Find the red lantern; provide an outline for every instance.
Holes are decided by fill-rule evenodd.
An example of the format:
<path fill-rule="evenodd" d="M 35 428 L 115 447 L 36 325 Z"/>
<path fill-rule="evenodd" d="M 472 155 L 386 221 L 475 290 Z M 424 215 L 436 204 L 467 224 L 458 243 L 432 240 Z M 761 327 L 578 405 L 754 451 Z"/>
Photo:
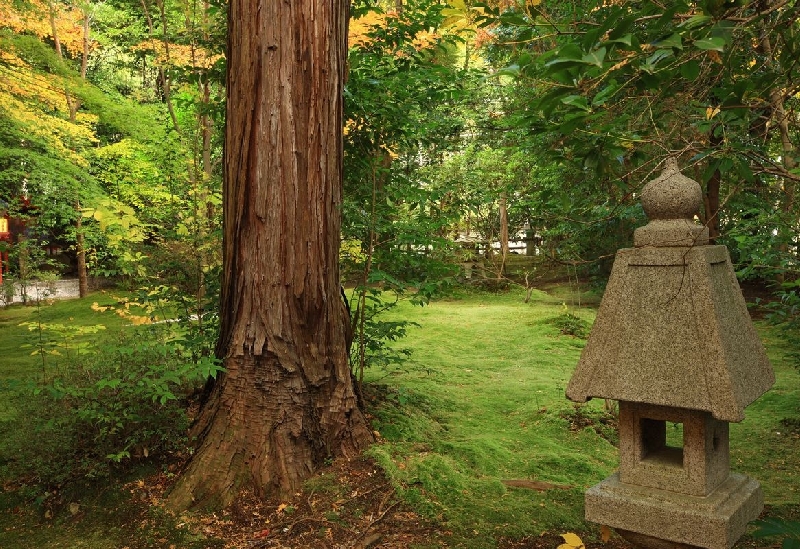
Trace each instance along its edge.
<path fill-rule="evenodd" d="M 11 242 L 11 234 L 9 231 L 9 220 L 6 213 L 0 219 L 0 242 Z M 0 283 L 3 283 L 3 273 L 8 270 L 8 253 L 4 246 L 0 248 Z"/>

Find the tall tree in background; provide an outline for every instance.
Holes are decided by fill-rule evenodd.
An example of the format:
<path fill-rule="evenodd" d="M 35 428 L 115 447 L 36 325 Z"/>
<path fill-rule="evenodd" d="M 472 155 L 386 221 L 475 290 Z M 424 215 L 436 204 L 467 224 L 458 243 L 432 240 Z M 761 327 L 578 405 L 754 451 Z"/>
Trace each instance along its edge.
<path fill-rule="evenodd" d="M 340 297 L 338 258 L 342 172 L 342 96 L 347 48 L 347 1 L 310 0 L 289 3 L 251 0 L 234 0 L 230 3 L 224 198 L 224 257 L 219 354 L 224 359 L 225 373 L 219 377 L 196 423 L 200 446 L 170 495 L 172 508 L 226 505 L 244 488 L 252 488 L 257 494 L 293 492 L 327 457 L 356 455 L 372 438 L 357 404 L 350 379 L 345 338 L 348 314 Z"/>

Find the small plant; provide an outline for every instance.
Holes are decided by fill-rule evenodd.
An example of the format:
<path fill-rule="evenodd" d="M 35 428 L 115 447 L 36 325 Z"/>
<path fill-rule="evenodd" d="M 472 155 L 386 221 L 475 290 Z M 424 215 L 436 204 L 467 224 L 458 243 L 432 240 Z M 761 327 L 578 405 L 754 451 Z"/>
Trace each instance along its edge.
<path fill-rule="evenodd" d="M 800 522 L 773 518 L 758 520 L 753 523 L 758 529 L 751 536 L 758 539 L 769 537 L 782 537 L 781 549 L 800 549 Z"/>
<path fill-rule="evenodd" d="M 75 364 L 76 358 L 81 355 L 94 353 L 94 345 L 84 338 L 86 336 L 93 335 L 105 329 L 105 325 L 92 325 L 88 326 L 74 325 L 69 325 L 58 323 L 41 323 L 41 316 L 37 315 L 38 320 L 34 321 L 21 323 L 20 326 L 25 326 L 33 335 L 33 342 L 21 345 L 22 349 L 32 349 L 31 355 L 40 355 L 43 373 L 43 382 L 47 382 L 46 368 L 47 358 L 59 358 L 67 364 Z"/>
<path fill-rule="evenodd" d="M 371 366 L 386 366 L 402 364 L 410 356 L 410 351 L 391 345 L 406 336 L 407 329 L 418 324 L 405 320 L 383 320 L 380 316 L 397 306 L 401 295 L 397 292 L 385 291 L 377 288 L 360 286 L 354 289 L 355 311 L 351 320 L 354 336 L 350 357 L 351 372 L 361 385 L 363 381 L 364 369 Z"/>
<path fill-rule="evenodd" d="M 794 363 L 795 367 L 800 368 L 800 351 L 797 350 L 800 343 L 800 281 L 784 282 L 782 289 L 776 294 L 780 300 L 766 303 L 765 308 L 770 312 L 766 315 L 767 321 L 780 328 L 788 345 L 786 354 Z"/>
<path fill-rule="evenodd" d="M 563 304 L 563 312 L 558 316 L 551 319 L 550 323 L 557 327 L 562 335 L 573 336 L 584 340 L 588 335 L 590 326 L 587 321 L 577 316 L 568 310 L 567 306 Z"/>
<path fill-rule="evenodd" d="M 568 421 L 571 431 L 579 431 L 587 428 L 591 428 L 600 436 L 615 446 L 619 444 L 618 429 L 618 416 L 616 411 L 610 410 L 604 406 L 603 411 L 594 409 L 584 404 L 574 404 L 572 410 L 560 412 L 559 416 Z"/>
<path fill-rule="evenodd" d="M 0 285 L 0 305 L 7 306 L 13 302 L 16 291 L 16 280 L 13 276 L 4 275 L 3 281 Z"/>

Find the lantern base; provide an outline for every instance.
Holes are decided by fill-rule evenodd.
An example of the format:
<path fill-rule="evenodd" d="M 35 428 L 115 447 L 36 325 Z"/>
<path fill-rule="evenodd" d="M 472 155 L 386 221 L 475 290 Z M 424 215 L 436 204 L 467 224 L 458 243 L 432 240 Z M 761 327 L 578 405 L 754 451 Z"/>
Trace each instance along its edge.
<path fill-rule="evenodd" d="M 586 491 L 586 520 L 598 523 L 634 534 L 638 541 L 631 540 L 641 548 L 666 547 L 662 544 L 646 545 L 648 536 L 652 541 L 671 542 L 673 547 L 687 546 L 708 549 L 730 549 L 745 531 L 748 522 L 758 517 L 763 507 L 763 495 L 758 482 L 743 475 L 732 473 L 725 482 L 708 495 L 703 497 L 621 483 L 617 473 Z"/>

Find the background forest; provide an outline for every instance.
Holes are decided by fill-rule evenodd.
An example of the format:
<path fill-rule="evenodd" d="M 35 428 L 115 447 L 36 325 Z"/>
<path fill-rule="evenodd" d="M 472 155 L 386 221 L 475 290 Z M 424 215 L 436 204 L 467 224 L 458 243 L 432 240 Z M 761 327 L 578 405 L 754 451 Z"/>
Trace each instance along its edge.
<path fill-rule="evenodd" d="M 729 246 L 742 279 L 778 284 L 784 298 L 793 301 L 797 246 L 796 6 L 791 1 L 676 3 L 665 10 L 659 3 L 583 2 L 549 5 L 545 2 L 472 4 L 417 1 L 387 5 L 358 2 L 352 6 L 345 123 L 346 159 L 342 259 L 350 285 L 382 281 L 399 290 L 409 284 L 426 296 L 461 272 L 452 267 L 485 256 L 484 269 L 500 280 L 508 270 L 508 240 L 526 242 L 531 261 L 517 279 L 556 265 L 602 284 L 612 252 L 629 242 L 632 228 L 644 220 L 635 195 L 668 155 L 678 155 L 686 173 L 702 183 L 705 193 L 703 219 L 714 239 Z M 213 299 L 219 261 L 221 158 L 224 93 L 225 5 L 209 2 L 50 2 L 6 0 L 0 5 L 2 68 L 0 199 L 9 217 L 26 226 L 12 231 L 10 276 L 23 281 L 47 269 L 47 250 L 66 264 L 55 268 L 58 274 L 124 281 L 131 289 L 157 281 L 192 297 L 202 313 Z"/>
<path fill-rule="evenodd" d="M 392 368 L 407 360 L 407 350 L 394 343 L 415 326 L 403 300 L 420 305 L 465 286 L 497 291 L 521 287 L 526 300 L 548 280 L 603 289 L 615 250 L 631 245 L 633 228 L 646 223 L 637 195 L 670 155 L 704 188 L 704 208 L 698 220 L 709 227 L 713 242 L 727 245 L 741 283 L 764 297 L 764 311 L 790 356 L 800 358 L 798 153 L 800 70 L 799 5 L 787 0 L 622 1 L 466 0 L 358 0 L 352 4 L 345 104 L 341 265 L 354 334 L 350 365 L 360 387 L 371 368 Z M 95 325 L 79 326 L 41 314 L 26 327 L 36 380 L 11 383 L 13 415 L 31 412 L 53 439 L 0 466 L 25 479 L 30 498 L 53 502 L 53 489 L 79 478 L 95 478 L 151 453 L 183 452 L 186 415 L 178 408 L 199 395 L 204 380 L 220 368 L 214 356 L 221 263 L 222 177 L 225 89 L 226 3 L 219 0 L 0 0 L 0 215 L 9 221 L 1 299 L 10 302 L 16 286 L 59 277 L 79 278 L 82 297 L 92 289 L 115 287 L 118 293 L 93 305 L 104 317 Z M 148 326 L 147 337 L 113 341 L 114 359 L 89 374 L 67 375 L 60 365 L 98 351 L 91 339 L 109 319 Z M 580 336 L 587 321 L 567 311 L 560 316 L 561 330 Z M 84 459 L 58 465 L 52 457 L 71 445 Z M 74 410 L 53 424 L 53 410 Z M 79 435 L 90 424 L 93 443 Z"/>

